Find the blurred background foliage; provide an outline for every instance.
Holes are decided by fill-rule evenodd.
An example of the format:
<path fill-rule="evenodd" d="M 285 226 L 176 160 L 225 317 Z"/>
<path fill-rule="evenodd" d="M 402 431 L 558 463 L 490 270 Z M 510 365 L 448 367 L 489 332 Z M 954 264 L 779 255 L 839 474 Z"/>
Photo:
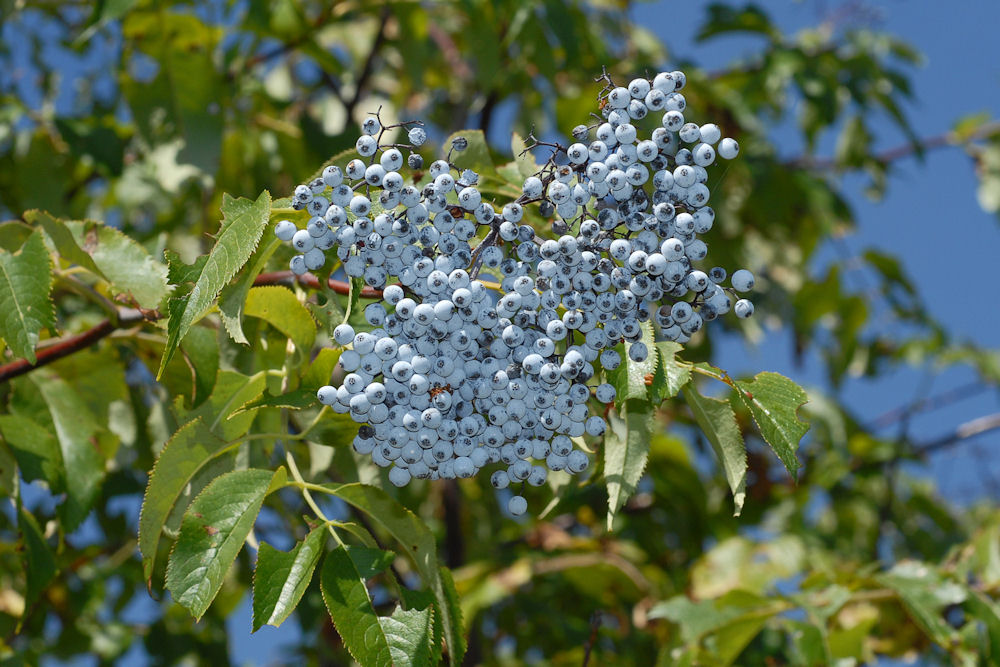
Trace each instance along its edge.
<path fill-rule="evenodd" d="M 734 519 L 726 481 L 686 407 L 670 400 L 660 410 L 646 475 L 610 534 L 604 530 L 605 492 L 601 483 L 567 487 L 544 520 L 504 518 L 488 483 L 420 484 L 394 493 L 431 525 L 461 595 L 469 645 L 468 664 L 635 664 L 863 664 L 888 656 L 945 664 L 998 664 L 1000 654 L 1000 514 L 992 503 L 957 508 L 905 465 L 1000 425 L 993 416 L 931 443 L 915 438 L 906 425 L 914 414 L 959 396 L 912 402 L 901 392 L 898 410 L 868 422 L 846 408 L 839 388 L 847 377 L 882 377 L 902 365 L 974 368 L 974 392 L 994 391 L 1000 378 L 997 353 L 960 341 L 932 316 L 896 256 L 877 250 L 838 256 L 816 273 L 816 257 L 856 227 L 855 214 L 840 188 L 843 174 L 862 173 L 873 196 L 892 186 L 895 160 L 948 145 L 963 148 L 978 167 L 980 204 L 991 212 L 1000 209 L 1000 130 L 990 117 L 969 117 L 938 138 L 918 138 L 907 117 L 920 49 L 838 13 L 797 34 L 783 34 L 760 6 L 718 3 L 687 7 L 701 15 L 699 41 L 746 32 L 761 36 L 759 53 L 715 72 L 703 69 L 631 19 L 627 0 L 315 2 L 310 0 L 175 2 L 112 0 L 90 3 L 1 0 L 0 5 L 0 220 L 0 249 L 18 251 L 37 222 L 25 213 L 37 208 L 66 219 L 104 221 L 143 246 L 155 285 L 165 248 L 190 261 L 211 247 L 223 195 L 284 197 L 329 157 L 353 145 L 358 121 L 380 106 L 386 119 L 424 118 L 437 142 L 455 130 L 480 128 L 491 141 L 497 163 L 511 159 L 511 131 L 547 136 L 567 132 L 593 109 L 602 65 L 620 82 L 665 67 L 686 69 L 688 107 L 739 139 L 743 151 L 712 187 L 718 218 L 709 255 L 715 265 L 751 267 L 758 278 L 757 322 L 729 328 L 752 341 L 787 326 L 797 355 L 821 358 L 830 391 L 810 388 L 810 431 L 799 450 L 803 468 L 795 485 L 763 449 L 746 411 L 736 411 L 751 448 L 748 498 L 741 517 Z M 0 653 L 10 665 L 49 659 L 125 664 L 223 664 L 250 631 L 226 623 L 245 603 L 253 563 L 244 551 L 206 618 L 197 624 L 158 590 L 147 593 L 136 541 L 139 501 L 155 458 L 169 435 L 194 414 L 216 415 L 248 376 L 286 363 L 284 335 L 260 318 L 246 319 L 250 350 L 231 342 L 213 315 L 194 328 L 159 384 L 152 380 L 164 342 L 161 328 L 140 322 L 41 370 L 0 384 L 0 492 L 7 496 L 0 519 Z M 92 511 L 73 514 L 60 499 L 82 469 L 44 470 L 26 455 L 23 440 L 68 438 L 67 428 L 96 445 Z M 275 660 L 340 665 L 347 659 L 314 585 L 289 623 L 297 629 Z M 78 281 L 56 261 L 52 340 L 84 331 L 124 302 Z M 332 421 L 310 434 L 303 465 L 318 482 L 378 478 L 349 452 L 350 431 Z M 258 521 L 257 538 L 286 550 L 303 531 L 301 498 L 281 496 Z M 877 113 L 889 117 L 909 143 L 887 153 L 873 152 L 870 118 Z M 791 158 L 778 149 L 768 128 L 793 122 L 806 151 Z M 718 328 L 694 340 L 681 355 L 690 361 L 712 360 Z M 258 412 L 251 432 L 278 432 L 286 425 L 276 409 Z M 820 138 L 836 135 L 832 156 L 818 153 Z M 846 276 L 864 274 L 863 290 Z"/>

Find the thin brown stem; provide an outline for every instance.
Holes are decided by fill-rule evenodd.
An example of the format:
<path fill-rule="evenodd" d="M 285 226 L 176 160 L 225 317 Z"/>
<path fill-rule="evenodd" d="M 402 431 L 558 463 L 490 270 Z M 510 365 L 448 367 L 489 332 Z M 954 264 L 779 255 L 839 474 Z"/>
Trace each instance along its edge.
<path fill-rule="evenodd" d="M 1000 121 L 992 121 L 982 125 L 973 132 L 960 134 L 953 132 L 947 132 L 917 141 L 904 144 L 873 155 L 874 160 L 883 165 L 887 165 L 921 151 L 926 151 L 949 147 L 963 146 L 979 140 L 991 137 L 1000 133 Z M 840 166 L 835 158 L 829 157 L 824 158 L 805 155 L 784 162 L 788 167 L 822 171 L 836 168 Z"/>
<path fill-rule="evenodd" d="M 0 366 L 0 383 L 7 381 L 52 363 L 79 351 L 89 348 L 118 330 L 126 329 L 143 322 L 154 322 L 162 318 L 163 314 L 155 310 L 143 310 L 131 308 L 118 308 L 116 320 L 105 319 L 93 327 L 79 334 L 42 342 L 36 354 L 36 361 L 32 363 L 26 359 L 18 359 Z M 314 289 L 319 287 L 319 279 L 310 272 L 297 277 L 291 270 L 258 274 L 253 286 L 288 284 L 295 282 Z M 338 294 L 345 295 L 350 294 L 350 286 L 347 282 L 329 279 L 328 284 L 331 290 Z M 383 291 L 365 286 L 360 293 L 361 298 L 370 299 L 380 299 Z"/>

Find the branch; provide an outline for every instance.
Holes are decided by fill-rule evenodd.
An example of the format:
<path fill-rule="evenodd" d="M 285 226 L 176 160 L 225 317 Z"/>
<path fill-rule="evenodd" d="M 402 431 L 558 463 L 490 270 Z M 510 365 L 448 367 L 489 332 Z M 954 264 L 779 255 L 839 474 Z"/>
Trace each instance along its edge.
<path fill-rule="evenodd" d="M 992 121 L 983 124 L 973 132 L 960 134 L 951 131 L 917 141 L 904 144 L 874 155 L 873 159 L 881 164 L 886 165 L 920 151 L 927 151 L 941 148 L 961 146 L 980 139 L 984 139 L 1000 133 L 1000 121 Z M 823 158 L 806 155 L 789 160 L 784 163 L 787 167 L 815 170 L 828 170 L 840 166 L 835 158 L 829 157 Z"/>
<path fill-rule="evenodd" d="M 85 332 L 71 336 L 45 341 L 39 346 L 34 365 L 25 359 L 18 359 L 0 366 L 0 383 L 4 382 L 59 360 L 76 352 L 89 348 L 117 330 L 128 328 L 142 322 L 154 322 L 164 317 L 159 311 L 128 308 L 118 308 L 116 320 L 106 319 Z M 295 282 L 314 289 L 319 287 L 319 279 L 310 272 L 296 277 L 290 270 L 258 274 L 253 286 L 288 284 Z M 351 287 L 347 282 L 329 279 L 328 284 L 331 290 L 342 295 L 348 295 Z M 363 287 L 360 298 L 380 299 L 383 291 L 369 287 Z"/>
<path fill-rule="evenodd" d="M 916 446 L 916 451 L 921 455 L 925 455 L 955 446 L 970 438 L 992 431 L 1000 430 L 1000 413 L 989 415 L 977 418 L 962 424 L 950 435 Z"/>
<path fill-rule="evenodd" d="M 390 5 L 386 4 L 381 12 L 379 27 L 375 39 L 358 76 L 352 98 L 345 105 L 348 122 L 352 120 L 354 110 L 361 98 L 364 87 L 374 70 L 374 61 L 386 38 L 386 28 L 391 15 Z"/>
<path fill-rule="evenodd" d="M 921 399 L 886 412 L 867 423 L 866 428 L 875 430 L 887 427 L 913 413 L 931 411 L 977 395 L 995 387 L 980 381 L 975 381 L 927 398 Z"/>

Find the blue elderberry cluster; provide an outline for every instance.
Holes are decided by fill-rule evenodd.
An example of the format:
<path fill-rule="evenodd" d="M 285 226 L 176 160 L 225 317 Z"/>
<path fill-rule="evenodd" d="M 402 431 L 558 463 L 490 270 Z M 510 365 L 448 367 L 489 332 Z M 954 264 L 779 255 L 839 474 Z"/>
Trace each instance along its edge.
<path fill-rule="evenodd" d="M 312 214 L 305 230 L 286 220 L 276 225 L 276 235 L 300 252 L 290 262 L 296 275 L 321 268 L 332 251 L 347 274 L 382 292 L 381 300 L 367 305 L 363 313 L 372 330 L 357 332 L 345 322 L 333 331 L 334 342 L 345 347 L 339 362 L 345 374 L 340 387 L 324 386 L 317 391 L 320 402 L 362 424 L 352 447 L 389 471 L 390 482 L 401 487 L 412 479 L 467 478 L 489 469 L 494 488 L 545 484 L 549 471 L 585 472 L 591 461 L 579 444 L 583 435 L 601 436 L 608 426 L 600 413 L 617 397 L 613 386 L 599 379 L 624 362 L 615 348 L 624 340 L 630 360 L 643 362 L 650 352 L 642 341 L 644 322 L 654 322 L 661 338 L 684 343 L 707 322 L 732 310 L 741 319 L 753 314 L 753 304 L 736 293 L 752 290 L 755 277 L 747 270 L 734 271 L 727 287 L 725 268 L 696 269 L 707 256 L 707 244 L 698 237 L 713 228 L 707 170 L 718 159 L 735 159 L 740 147 L 713 123 L 698 125 L 685 118 L 684 73 L 675 70 L 616 87 L 606 73 L 595 123 L 574 127 L 570 146 L 533 139 L 528 149 L 550 153 L 536 174 L 526 179 L 519 199 L 499 205 L 477 190 L 479 174 L 455 167 L 450 156 L 467 148 L 467 139 L 454 139 L 446 156 L 425 167 L 418 150 L 428 136 L 418 121 L 383 126 L 377 114 L 364 122 L 356 146 L 359 157 L 342 168 L 327 166 L 319 179 L 295 188 L 293 205 Z M 523 218 L 530 205 L 552 223 L 549 238 L 541 238 Z M 641 121 L 655 112 L 662 120 L 647 138 L 640 138 Z M 507 503 L 513 516 L 526 512 L 526 499 L 518 492 Z M 399 133 L 407 142 L 391 141 Z"/>

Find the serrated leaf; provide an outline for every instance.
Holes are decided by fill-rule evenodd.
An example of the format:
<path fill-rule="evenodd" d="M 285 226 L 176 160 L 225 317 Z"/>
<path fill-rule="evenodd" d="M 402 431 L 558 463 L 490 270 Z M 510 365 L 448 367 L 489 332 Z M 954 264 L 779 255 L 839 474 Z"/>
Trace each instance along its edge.
<path fill-rule="evenodd" d="M 800 465 L 796 455 L 799 442 L 808 430 L 808 424 L 798 419 L 797 409 L 808 401 L 808 396 L 802 388 L 791 380 L 779 374 L 771 372 L 758 373 L 751 381 L 736 381 L 739 395 L 750 411 L 764 439 L 776 453 L 794 480 Z"/>
<path fill-rule="evenodd" d="M 348 552 L 342 545 L 327 554 L 321 571 L 320 582 L 322 597 L 335 627 L 350 653 L 363 667 L 389 665 L 393 664 L 388 641 L 372 603 L 363 577 Z"/>
<path fill-rule="evenodd" d="M 682 346 L 678 343 L 667 341 L 662 341 L 654 343 L 659 357 L 653 377 L 652 383 L 648 390 L 650 402 L 654 405 L 659 405 L 664 400 L 676 396 L 683 387 L 690 381 L 691 373 L 691 366 L 676 359 L 675 354 L 681 350 Z"/>
<path fill-rule="evenodd" d="M 325 525 L 314 529 L 289 552 L 279 551 L 263 541 L 260 545 L 253 579 L 253 632 L 266 624 L 278 627 L 291 614 L 301 599 L 312 578 L 314 570 L 322 553 L 327 531 Z"/>
<path fill-rule="evenodd" d="M 197 620 L 205 613 L 221 587 L 226 574 L 242 547 L 251 530 L 265 498 L 270 492 L 282 487 L 287 479 L 284 467 L 274 471 L 255 469 L 239 470 L 224 474 L 212 482 L 192 503 L 183 518 L 178 539 L 169 557 L 166 574 L 166 586 L 175 601 L 188 609 Z"/>
<path fill-rule="evenodd" d="M 261 408 L 284 408 L 298 410 L 309 407 L 317 402 L 316 392 L 310 389 L 302 388 L 276 396 L 266 394 L 248 402 L 235 411 L 234 415 L 250 410 Z"/>
<path fill-rule="evenodd" d="M 194 283 L 184 294 L 175 297 L 169 302 L 168 311 L 167 341 L 157 376 L 161 374 L 182 339 L 193 324 L 207 312 L 221 291 L 247 261 L 257 246 L 270 215 L 270 194 L 266 190 L 249 206 L 246 200 L 236 200 L 224 195 L 222 205 L 223 221 L 215 244 L 199 269 L 188 273 L 185 281 Z"/>
<path fill-rule="evenodd" d="M 436 653 L 432 644 L 434 639 L 433 626 L 433 607 L 420 610 L 413 609 L 407 610 L 397 607 L 390 617 L 380 617 L 379 620 L 388 643 L 393 667 L 420 667 L 437 664 L 441 658 Z"/>
<path fill-rule="evenodd" d="M 4 339 L 14 354 L 34 364 L 36 360 L 35 349 L 42 328 L 53 330 L 55 326 L 55 312 L 50 297 L 52 278 L 50 256 L 39 231 L 30 235 L 18 251 L 12 254 L 0 249 L 0 338 Z"/>
<path fill-rule="evenodd" d="M 404 546 L 403 551 L 414 564 L 421 577 L 433 594 L 441 620 L 443 633 L 449 649 L 449 657 L 451 665 L 461 665 L 466 648 L 460 613 L 456 614 L 453 591 L 439 569 L 436 551 L 436 540 L 422 520 L 378 488 L 361 484 L 327 485 L 331 493 L 365 513 L 375 522 L 379 524 Z"/>
<path fill-rule="evenodd" d="M 282 243 L 279 239 L 273 238 L 270 243 L 257 249 L 252 257 L 253 261 L 249 268 L 243 272 L 239 279 L 223 288 L 220 294 L 218 304 L 220 315 L 227 332 L 236 343 L 249 344 L 242 328 L 244 306 L 249 292 L 257 276 L 262 272 L 271 256 Z"/>
<path fill-rule="evenodd" d="M 249 291 L 244 308 L 245 315 L 263 319 L 291 339 L 300 350 L 309 351 L 316 339 L 316 324 L 309 312 L 288 288 L 280 286 L 262 286 L 253 288 Z"/>
<path fill-rule="evenodd" d="M 232 446 L 215 435 L 199 417 L 183 426 L 167 441 L 149 477 L 140 513 L 138 537 L 138 546 L 141 553 L 144 576 L 148 581 L 153 572 L 161 533 L 176 502 L 197 472 L 211 459 Z"/>
<path fill-rule="evenodd" d="M 131 295 L 141 307 L 151 309 L 156 308 L 168 292 L 166 266 L 152 258 L 143 246 L 115 228 L 93 221 L 65 221 L 55 218 L 46 212 L 36 210 L 25 213 L 25 219 L 42 226 L 53 242 L 60 255 L 67 260 L 85 268 L 107 282 L 114 291 Z"/>
<path fill-rule="evenodd" d="M 734 504 L 734 516 L 740 515 L 745 499 L 746 474 L 748 466 L 744 441 L 731 406 L 728 402 L 701 395 L 692 385 L 684 391 L 685 399 L 702 431 L 711 444 L 723 468 L 733 496 Z"/>
<path fill-rule="evenodd" d="M 70 221 L 66 223 L 80 247 L 90 255 L 114 290 L 129 294 L 144 308 L 156 308 L 167 294 L 166 267 L 149 255 L 145 249 L 133 239 L 114 228 L 99 223 Z"/>
<path fill-rule="evenodd" d="M 633 345 L 629 343 L 621 343 L 615 348 L 621 357 L 621 363 L 616 369 L 607 373 L 608 382 L 616 388 L 616 404 L 620 405 L 630 399 L 639 399 L 644 400 L 650 397 L 645 377 L 653 375 L 658 365 L 658 356 L 659 352 L 655 342 L 652 325 L 649 321 L 641 323 L 642 333 L 641 342 L 646 345 L 648 353 L 646 360 L 639 362 L 632 361 L 628 356 L 628 350 Z"/>
<path fill-rule="evenodd" d="M 379 617 L 374 609 L 365 582 L 388 567 L 396 554 L 366 547 L 341 546 L 327 555 L 321 575 L 321 592 L 334 624 L 352 655 L 362 665 L 405 667 L 436 664 L 432 606 L 405 611 L 397 608 L 390 617 Z"/>
<path fill-rule="evenodd" d="M 90 255 L 82 250 L 70 230 L 63 221 L 54 217 L 46 211 L 36 209 L 24 212 L 23 218 L 30 223 L 41 226 L 52 241 L 57 251 L 65 260 L 83 267 L 97 275 L 103 277 L 102 273 Z"/>
<path fill-rule="evenodd" d="M 54 555 L 33 515 L 21 507 L 18 511 L 18 529 L 20 533 L 24 556 L 24 564 L 26 576 L 25 613 L 38 600 L 42 592 L 55 575 L 57 570 Z"/>
<path fill-rule="evenodd" d="M 608 494 L 607 530 L 612 530 L 614 519 L 617 513 L 634 492 L 645 468 L 650 446 L 650 433 L 653 417 L 649 404 L 642 401 L 632 400 L 621 405 L 618 415 L 609 414 L 609 426 L 604 443 L 604 473 Z"/>

